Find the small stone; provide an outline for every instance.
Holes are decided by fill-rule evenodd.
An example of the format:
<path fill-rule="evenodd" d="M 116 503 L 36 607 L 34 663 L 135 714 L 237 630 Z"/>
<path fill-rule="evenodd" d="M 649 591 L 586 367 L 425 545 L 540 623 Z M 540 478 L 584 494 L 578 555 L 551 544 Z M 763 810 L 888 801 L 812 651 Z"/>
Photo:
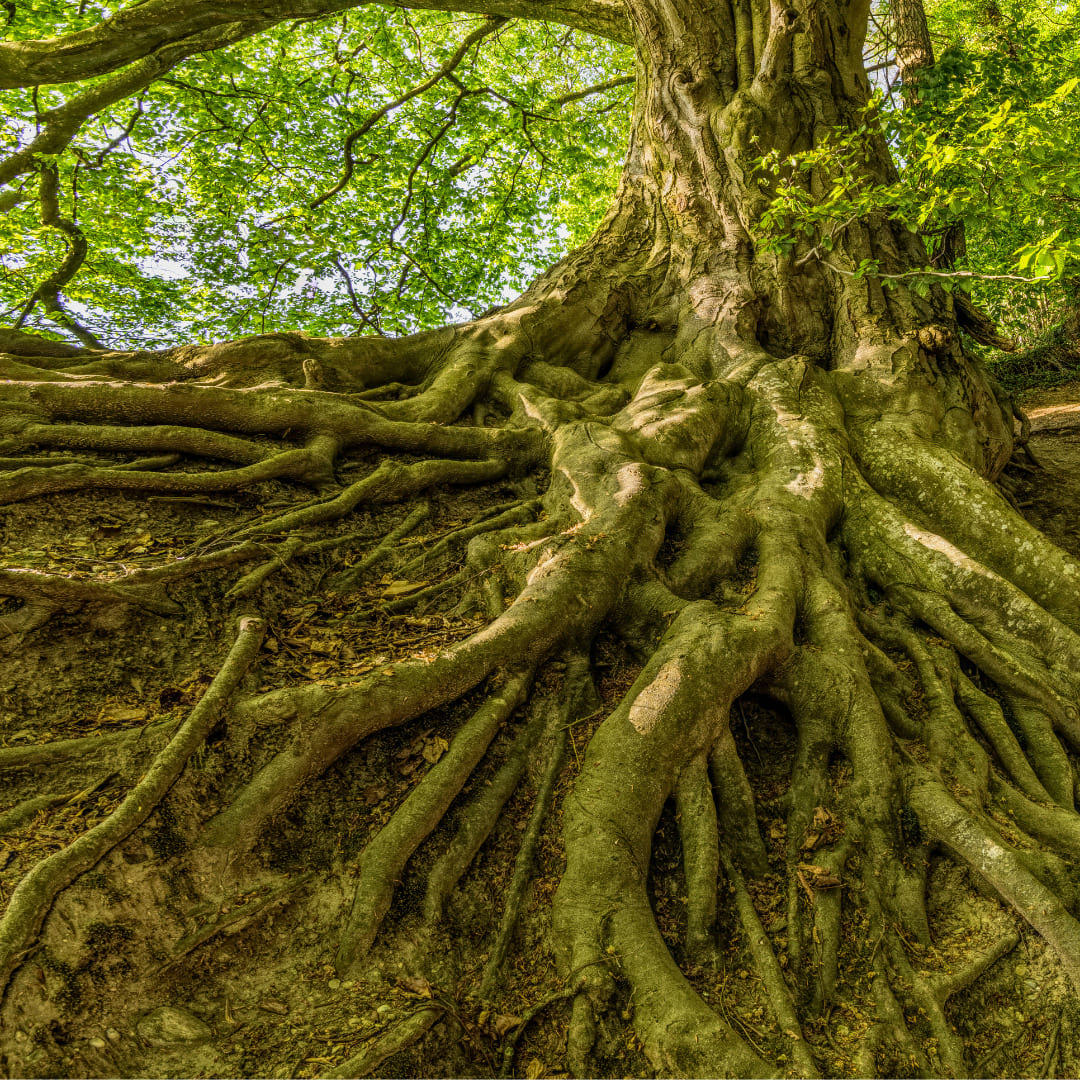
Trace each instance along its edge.
<path fill-rule="evenodd" d="M 90 1045 L 96 1049 L 100 1050 L 105 1048 L 107 1044 L 104 1040 L 98 1037 L 94 1037 L 88 1040 Z"/>
<path fill-rule="evenodd" d="M 1022 977 L 1026 976 L 1028 969 L 1026 964 L 1020 963 L 1014 967 L 1014 972 L 1017 977 Z"/>
<path fill-rule="evenodd" d="M 342 982 L 340 979 L 335 978 L 328 981 L 328 987 L 332 990 L 336 990 L 341 988 Z"/>
<path fill-rule="evenodd" d="M 117 1043 L 121 1041 L 122 1037 L 120 1032 L 114 1028 L 109 1028 L 106 1032 L 106 1037 L 112 1042 Z"/>
<path fill-rule="evenodd" d="M 208 1025 L 187 1010 L 171 1006 L 162 1006 L 148 1012 L 138 1021 L 136 1028 L 139 1036 L 151 1046 L 164 1047 L 203 1043 L 210 1039 L 212 1032 Z"/>

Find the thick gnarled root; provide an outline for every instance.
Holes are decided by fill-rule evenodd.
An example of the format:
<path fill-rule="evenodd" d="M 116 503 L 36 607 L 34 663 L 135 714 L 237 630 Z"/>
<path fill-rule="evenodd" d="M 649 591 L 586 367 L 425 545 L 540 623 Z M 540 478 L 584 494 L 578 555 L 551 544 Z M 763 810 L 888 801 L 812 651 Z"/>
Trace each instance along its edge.
<path fill-rule="evenodd" d="M 996 968 L 1016 940 L 1005 932 L 954 966 L 914 963 L 936 948 L 928 859 L 946 853 L 1041 935 L 1080 985 L 1080 936 L 1068 880 L 1080 849 L 1073 756 L 1080 745 L 1080 651 L 1070 597 L 1053 599 L 1029 559 L 1016 569 L 989 554 L 1011 517 L 978 534 L 882 466 L 877 435 L 852 434 L 838 388 L 846 378 L 802 360 L 688 347 L 685 364 L 648 361 L 622 380 L 605 381 L 597 350 L 567 366 L 514 345 L 501 359 L 494 324 L 472 328 L 425 341 L 424 347 L 373 343 L 352 369 L 326 345 L 285 342 L 269 361 L 285 385 L 249 389 L 258 358 L 253 341 L 192 361 L 145 359 L 190 377 L 167 388 L 120 383 L 102 358 L 86 380 L 44 377 L 3 391 L 24 413 L 0 445 L 4 453 L 182 454 L 186 460 L 151 468 L 45 458 L 5 475 L 9 500 L 83 487 L 184 492 L 231 491 L 273 479 L 316 487 L 306 502 L 247 522 L 172 563 L 96 580 L 10 569 L 0 573 L 0 592 L 25 600 L 21 634 L 52 612 L 114 604 L 178 619 L 178 603 L 164 592 L 213 579 L 221 608 L 261 601 L 272 611 L 284 568 L 301 566 L 319 603 L 360 595 L 377 571 L 400 575 L 409 591 L 340 616 L 350 630 L 387 627 L 406 608 L 486 614 L 435 655 L 398 655 L 359 674 L 265 688 L 237 703 L 225 721 L 232 763 L 192 835 L 188 864 L 244 879 L 259 862 L 275 823 L 336 772 L 352 777 L 356 749 L 469 697 L 469 713 L 433 762 L 334 877 L 349 886 L 333 944 L 338 975 L 351 981 L 405 932 L 394 908 L 409 905 L 426 935 L 453 933 L 451 896 L 466 885 L 514 799 L 526 804 L 498 915 L 470 972 L 480 996 L 499 1004 L 542 854 L 560 819 L 565 870 L 550 913 L 560 981 L 547 1001 L 571 1000 L 566 1056 L 579 1074 L 618 1070 L 604 1059 L 629 1022 L 651 1068 L 664 1075 L 821 1075 L 841 1066 L 868 1074 L 895 1068 L 960 1075 L 973 1065 L 952 1025 L 951 1002 Z M 32 940 L 57 889 L 103 854 L 79 841 L 23 880 L 0 927 L 9 973 Z M 129 833 L 142 822 L 162 790 L 212 726 L 225 689 L 215 683 L 187 721 L 156 724 L 141 735 L 149 753 L 171 736 L 138 792 L 142 817 L 117 809 Z M 132 732 L 0 750 L 0 768 L 99 767 L 103 756 L 130 751 Z M 441 998 L 327 1073 L 374 1068 L 453 1013 Z M 602 631 L 634 657 L 634 674 L 599 705 L 588 653 Z M 986 514 L 1013 514 L 990 499 L 970 466 L 927 450 L 916 472 L 978 495 Z M 765 1032 L 730 1006 L 724 990 L 733 955 L 759 975 Z M 745 694 L 776 708 L 791 738 L 768 741 L 740 710 Z M 855 985 L 866 1022 L 839 1052 L 828 1041 Z M 665 874 L 679 900 L 677 934 L 657 919 L 657 880 Z M 658 867 L 654 848 L 665 817 L 675 821 L 677 869 Z M 55 804 L 52 794 L 16 805 L 0 823 L 14 829 Z M 228 915 L 180 939 L 182 957 L 233 925 Z M 392 502 L 410 505 L 357 532 L 350 516 Z M 194 381 L 246 356 L 253 368 L 211 387 Z M 236 906 L 242 922 L 276 903 L 274 890 Z M 445 512 L 452 491 L 487 493 L 459 515 Z M 600 714 L 581 759 L 572 726 Z M 551 466 L 543 497 L 519 479 Z M 341 469 L 349 454 L 362 453 L 359 480 Z M 743 730 L 763 747 L 755 762 L 744 753 Z M 250 626 L 241 651 L 249 663 L 258 645 Z M 428 521 L 438 535 L 414 539 Z"/>

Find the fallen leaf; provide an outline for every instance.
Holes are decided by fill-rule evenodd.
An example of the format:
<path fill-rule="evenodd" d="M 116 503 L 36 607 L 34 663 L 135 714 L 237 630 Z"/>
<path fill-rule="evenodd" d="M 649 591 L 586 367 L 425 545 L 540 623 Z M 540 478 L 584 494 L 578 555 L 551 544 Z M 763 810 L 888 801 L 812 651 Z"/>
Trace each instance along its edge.
<path fill-rule="evenodd" d="M 447 740 L 437 737 L 428 741 L 424 746 L 422 751 L 422 755 L 425 760 L 432 764 L 437 762 L 449 748 Z"/>
<path fill-rule="evenodd" d="M 386 599 L 405 596 L 424 588 L 429 584 L 425 581 L 419 582 L 412 582 L 401 580 L 395 580 L 380 594 L 381 598 Z"/>
<path fill-rule="evenodd" d="M 823 867 L 812 864 L 798 864 L 798 871 L 800 876 L 809 887 L 818 890 L 828 889 L 842 886 L 842 881 L 835 874 Z"/>
<path fill-rule="evenodd" d="M 427 979 L 421 976 L 404 976 L 399 979 L 400 985 L 408 992 L 427 999 L 433 998 L 431 986 Z"/>
<path fill-rule="evenodd" d="M 493 1028 L 496 1036 L 500 1038 L 519 1026 L 521 1022 L 521 1018 L 513 1015 L 500 1015 L 495 1018 Z"/>
<path fill-rule="evenodd" d="M 545 1076 L 547 1072 L 546 1066 L 538 1059 L 534 1057 L 529 1062 L 526 1071 L 526 1077 L 530 1080 L 539 1080 L 539 1078 Z"/>
<path fill-rule="evenodd" d="M 843 832 L 842 823 L 825 807 L 819 806 L 815 809 L 813 819 L 805 834 L 801 847 L 803 852 L 811 852 L 824 845 L 833 843 Z"/>

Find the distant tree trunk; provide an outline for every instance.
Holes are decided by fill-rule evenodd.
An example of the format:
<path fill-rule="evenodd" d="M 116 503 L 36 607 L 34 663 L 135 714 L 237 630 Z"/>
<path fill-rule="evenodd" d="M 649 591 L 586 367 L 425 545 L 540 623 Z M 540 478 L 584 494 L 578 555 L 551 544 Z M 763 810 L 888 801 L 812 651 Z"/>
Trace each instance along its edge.
<path fill-rule="evenodd" d="M 4 356 L 8 457 L 52 448 L 142 457 L 135 467 L 39 460 L 0 476 L 5 502 L 105 489 L 206 497 L 274 480 L 311 486 L 317 497 L 280 513 L 257 513 L 223 545 L 149 571 L 97 579 L 5 570 L 0 589 L 25 600 L 7 624 L 30 636 L 57 611 L 134 610 L 133 619 L 179 617 L 166 587 L 191 574 L 222 584 L 229 567 L 255 561 L 259 569 L 198 594 L 216 621 L 260 602 L 274 619 L 282 603 L 260 587 L 285 564 L 315 559 L 312 595 L 356 591 L 375 566 L 392 569 L 383 614 L 423 603 L 485 624 L 442 650 L 380 659 L 361 673 L 245 692 L 227 715 L 220 768 L 175 782 L 183 841 L 168 872 L 190 892 L 245 888 L 271 865 L 265 847 L 318 790 L 344 784 L 356 813 L 349 752 L 365 738 L 469 702 L 431 768 L 383 818 L 371 810 L 367 846 L 316 861 L 319 911 L 337 918 L 336 973 L 349 982 L 404 959 L 438 985 L 441 941 L 485 997 L 498 998 L 506 958 L 524 947 L 514 928 L 533 901 L 561 980 L 551 1001 L 570 1001 L 565 1067 L 582 1075 L 617 1074 L 628 1021 L 653 1071 L 678 1076 L 912 1072 L 959 1075 L 972 1067 L 945 1006 L 1018 941 L 1011 933 L 946 964 L 931 951 L 937 852 L 967 869 L 1049 943 L 1072 986 L 1080 986 L 1080 939 L 1065 860 L 1080 858 L 1073 758 L 1080 749 L 1080 567 L 1015 512 L 995 482 L 1015 452 L 1018 416 L 962 344 L 950 295 L 905 287 L 925 259 L 919 239 L 881 212 L 849 221 L 826 253 L 806 242 L 784 258 L 765 252 L 755 238 L 771 189 L 755 163 L 772 150 L 786 159 L 866 123 L 865 0 L 626 0 L 637 70 L 631 140 L 615 203 L 593 237 L 503 309 L 463 325 L 394 341 L 275 335 L 149 354 L 101 354 Z M 68 933 L 49 913 L 56 895 L 141 823 L 131 806 L 124 826 L 89 842 L 76 861 L 40 864 L 16 889 L 0 926 L 7 1023 L 38 1007 L 27 950 Z M 515 873 L 484 887 L 502 911 L 500 926 L 478 939 L 439 928 L 448 902 L 518 786 L 527 794 Z M 792 737 L 762 746 L 772 779 L 750 783 L 736 704 L 750 692 L 780 711 Z M 406 503 L 384 541 L 349 570 L 340 561 L 336 523 L 361 505 Z M 679 838 L 676 935 L 658 927 L 653 838 L 670 803 Z M 742 942 L 772 1019 L 743 1022 L 723 1007 L 729 946 Z M 527 891 L 534 856 L 551 813 L 559 819 L 565 870 L 555 894 Z M 197 706 L 147 777 L 174 776 L 210 729 Z M 596 645 L 603 637 L 633 657 L 632 678 L 607 700 Z M 448 536 L 427 560 L 397 543 L 434 511 Z M 247 622 L 212 694 L 231 695 L 257 629 Z M 862 167 L 872 182 L 894 175 L 883 137 L 868 136 Z M 489 492 L 510 484 L 520 497 L 486 516 L 454 491 Z M 466 1008 L 444 989 L 408 1031 Z M 828 177 L 797 172 L 810 203 L 827 198 Z M 468 786 L 505 731 L 515 736 L 479 783 Z M 213 470 L 176 471 L 177 455 L 228 463 Z M 855 997 L 840 1051 L 825 1037 Z M 895 281 L 854 275 L 866 259 Z M 133 784 L 145 765 L 125 743 Z M 0 766 L 28 760 L 0 748 Z"/>
<path fill-rule="evenodd" d="M 896 39 L 896 61 L 900 73 L 902 94 L 906 105 L 913 106 L 919 103 L 918 81 L 920 72 L 933 67 L 935 63 L 934 52 L 922 0 L 893 0 L 891 7 L 892 20 Z"/>

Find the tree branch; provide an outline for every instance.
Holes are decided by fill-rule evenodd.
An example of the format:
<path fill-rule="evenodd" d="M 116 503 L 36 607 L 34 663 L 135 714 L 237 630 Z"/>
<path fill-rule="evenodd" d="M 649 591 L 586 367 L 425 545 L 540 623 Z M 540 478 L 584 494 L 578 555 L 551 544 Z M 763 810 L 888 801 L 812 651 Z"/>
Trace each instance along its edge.
<path fill-rule="evenodd" d="M 108 73 L 156 55 L 161 49 L 181 47 L 195 38 L 219 32 L 228 23 L 242 27 L 241 38 L 287 20 L 319 18 L 362 6 L 365 0 L 148 0 L 130 5 L 92 28 L 53 38 L 0 43 L 0 89 L 73 82 Z M 451 11 L 555 22 L 624 43 L 631 41 L 629 22 L 619 0 L 405 0 L 394 5 L 402 8 Z"/>
<path fill-rule="evenodd" d="M 499 18 L 489 22 L 470 33 L 440 68 L 427 79 L 411 88 L 397 98 L 385 104 L 367 117 L 364 122 L 347 136 L 344 145 L 345 168 L 342 177 L 333 188 L 319 196 L 308 205 L 308 209 L 315 209 L 342 191 L 352 177 L 355 167 L 353 152 L 354 145 L 380 120 L 393 110 L 429 89 L 454 71 L 472 46 L 505 25 L 506 19 Z"/>
<path fill-rule="evenodd" d="M 25 306 L 14 328 L 19 328 L 37 303 L 58 323 L 73 334 L 85 346 L 99 350 L 107 348 L 92 333 L 81 325 L 64 307 L 60 299 L 60 292 L 76 274 L 85 260 L 88 248 L 84 233 L 73 220 L 61 216 L 59 205 L 59 177 L 56 165 L 41 165 L 40 200 L 42 225 L 56 229 L 64 234 L 70 249 L 59 267 L 39 284 Z"/>
<path fill-rule="evenodd" d="M 634 84 L 634 76 L 622 76 L 573 92 L 552 100 L 549 105 L 560 107 L 583 99 L 590 96 L 623 86 Z"/>

